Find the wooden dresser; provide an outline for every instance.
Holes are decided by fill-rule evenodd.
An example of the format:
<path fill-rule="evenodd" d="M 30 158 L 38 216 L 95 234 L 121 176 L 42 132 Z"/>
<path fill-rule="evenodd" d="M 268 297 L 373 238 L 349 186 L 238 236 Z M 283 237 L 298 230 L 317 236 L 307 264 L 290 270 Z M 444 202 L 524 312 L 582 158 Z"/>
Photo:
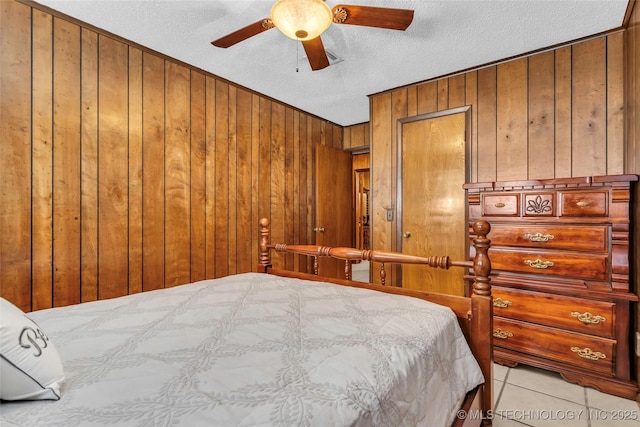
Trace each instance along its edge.
<path fill-rule="evenodd" d="M 490 223 L 492 277 L 494 328 L 494 358 L 497 363 L 512 366 L 522 363 L 558 372 L 567 380 L 585 386 L 590 386 L 609 394 L 635 399 L 638 389 L 632 369 L 634 335 L 631 319 L 638 299 L 629 280 L 630 242 L 630 188 L 638 178 L 635 174 L 527 181 L 473 183 L 464 186 L 467 191 L 470 224 L 481 217 Z"/>

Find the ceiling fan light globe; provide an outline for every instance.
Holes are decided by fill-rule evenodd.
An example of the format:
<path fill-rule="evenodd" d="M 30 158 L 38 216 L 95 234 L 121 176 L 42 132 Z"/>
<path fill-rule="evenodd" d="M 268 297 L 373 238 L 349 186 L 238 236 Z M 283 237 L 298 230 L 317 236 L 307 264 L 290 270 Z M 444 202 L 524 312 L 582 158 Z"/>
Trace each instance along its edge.
<path fill-rule="evenodd" d="M 323 33 L 331 24 L 333 17 L 333 13 L 327 4 L 322 0 L 279 0 L 272 6 L 270 19 L 276 27 L 285 35 L 295 40 L 304 41 L 314 39 Z"/>

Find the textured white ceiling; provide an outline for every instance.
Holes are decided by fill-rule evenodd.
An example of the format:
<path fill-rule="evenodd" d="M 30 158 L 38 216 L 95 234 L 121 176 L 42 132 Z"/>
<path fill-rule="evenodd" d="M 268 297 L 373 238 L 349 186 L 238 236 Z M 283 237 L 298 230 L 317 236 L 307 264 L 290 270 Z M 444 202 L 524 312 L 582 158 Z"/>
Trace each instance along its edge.
<path fill-rule="evenodd" d="M 405 32 L 357 26 L 333 24 L 322 36 L 325 48 L 345 60 L 318 71 L 311 71 L 301 46 L 274 28 L 226 49 L 214 47 L 209 42 L 268 16 L 273 0 L 37 0 L 42 4 L 68 15 L 310 113 L 343 126 L 369 121 L 369 95 L 389 89 L 425 80 L 621 27 L 628 0 L 406 0 L 388 1 L 370 0 L 340 1 L 326 0 L 330 8 L 338 3 L 414 9 L 414 21 Z"/>

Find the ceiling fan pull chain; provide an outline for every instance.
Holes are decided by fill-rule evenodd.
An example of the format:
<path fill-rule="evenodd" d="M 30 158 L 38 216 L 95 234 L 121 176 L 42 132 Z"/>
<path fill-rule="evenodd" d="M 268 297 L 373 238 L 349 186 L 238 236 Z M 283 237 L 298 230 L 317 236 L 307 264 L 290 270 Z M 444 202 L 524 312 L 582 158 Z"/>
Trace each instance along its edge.
<path fill-rule="evenodd" d="M 299 72 L 299 48 L 300 42 L 298 41 L 296 41 L 296 72 Z"/>

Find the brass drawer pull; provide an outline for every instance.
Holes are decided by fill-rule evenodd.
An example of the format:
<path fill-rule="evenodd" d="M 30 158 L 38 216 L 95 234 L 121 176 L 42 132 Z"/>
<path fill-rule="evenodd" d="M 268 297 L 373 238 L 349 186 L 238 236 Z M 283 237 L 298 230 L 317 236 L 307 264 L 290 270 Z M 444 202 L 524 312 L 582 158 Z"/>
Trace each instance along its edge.
<path fill-rule="evenodd" d="M 503 330 L 500 328 L 495 328 L 493 331 L 493 336 L 496 338 L 502 339 L 506 339 L 513 336 L 513 333 Z"/>
<path fill-rule="evenodd" d="M 583 313 L 575 312 L 571 312 L 571 316 L 575 317 L 580 321 L 585 324 L 598 324 L 606 321 L 606 318 L 602 316 L 598 315 L 593 315 L 592 313 L 588 312 Z"/>
<path fill-rule="evenodd" d="M 571 347 L 571 351 L 576 353 L 581 357 L 587 359 L 596 361 L 600 359 L 606 359 L 606 355 L 600 352 L 595 351 L 595 352 L 588 348 Z"/>
<path fill-rule="evenodd" d="M 508 308 L 512 303 L 512 302 L 508 300 L 504 300 L 500 298 L 495 298 L 493 301 L 493 305 L 494 307 L 503 308 Z"/>
<path fill-rule="evenodd" d="M 535 259 L 537 260 L 525 260 L 524 263 L 532 268 L 539 269 L 546 269 L 553 266 L 555 262 L 549 261 L 544 261 L 540 259 Z"/>
<path fill-rule="evenodd" d="M 539 232 L 535 233 L 525 233 L 524 236 L 527 239 L 533 242 L 547 242 L 554 239 L 554 235 L 550 234 L 543 234 Z"/>
<path fill-rule="evenodd" d="M 576 205 L 581 208 L 584 208 L 589 206 L 590 204 L 590 202 L 582 200 L 577 202 L 576 201 Z"/>
<path fill-rule="evenodd" d="M 501 202 L 498 202 L 497 204 L 496 202 L 494 206 L 497 208 L 501 208 L 505 207 L 505 204 Z"/>

